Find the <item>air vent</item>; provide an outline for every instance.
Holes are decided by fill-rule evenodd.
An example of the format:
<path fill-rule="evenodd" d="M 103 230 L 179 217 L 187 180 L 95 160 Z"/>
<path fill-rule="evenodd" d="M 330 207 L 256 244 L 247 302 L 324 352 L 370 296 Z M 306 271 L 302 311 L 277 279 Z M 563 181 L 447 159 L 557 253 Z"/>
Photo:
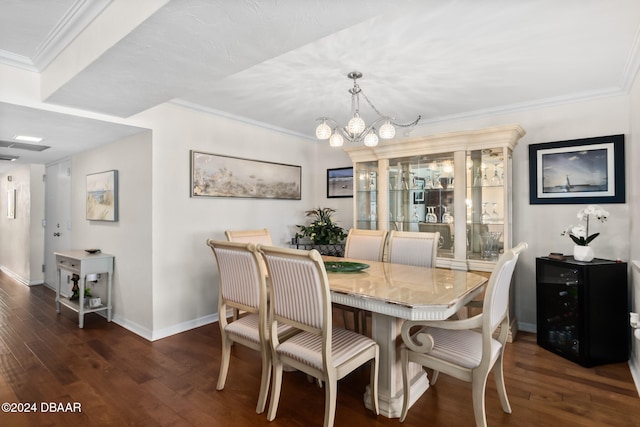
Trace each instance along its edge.
<path fill-rule="evenodd" d="M 12 141 L 8 141 L 0 140 L 0 147 L 3 147 L 17 149 L 41 152 L 51 147 L 49 146 L 33 144 L 23 143 Z"/>
<path fill-rule="evenodd" d="M 15 156 L 0 154 L 0 160 L 5 161 L 13 161 L 19 159 L 19 156 Z"/>

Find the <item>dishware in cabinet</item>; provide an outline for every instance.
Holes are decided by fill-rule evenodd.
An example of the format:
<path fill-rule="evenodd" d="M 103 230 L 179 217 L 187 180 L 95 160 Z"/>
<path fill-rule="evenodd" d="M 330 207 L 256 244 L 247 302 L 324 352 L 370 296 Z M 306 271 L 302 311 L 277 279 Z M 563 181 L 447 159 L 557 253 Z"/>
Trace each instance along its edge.
<path fill-rule="evenodd" d="M 377 162 L 362 162 L 353 166 L 356 171 L 356 194 L 355 199 L 356 207 L 354 212 L 356 216 L 356 228 L 361 229 L 370 229 L 374 230 L 378 228 L 378 206 L 377 202 L 378 188 L 378 167 Z"/>
<path fill-rule="evenodd" d="M 509 190 L 511 185 L 510 181 L 511 151 L 504 148 L 493 148 L 468 151 L 466 157 L 466 179 L 467 185 L 465 202 L 466 206 L 467 240 L 467 253 L 469 259 L 484 261 L 496 261 L 505 248 L 505 241 L 510 242 L 510 221 L 511 199 Z"/>

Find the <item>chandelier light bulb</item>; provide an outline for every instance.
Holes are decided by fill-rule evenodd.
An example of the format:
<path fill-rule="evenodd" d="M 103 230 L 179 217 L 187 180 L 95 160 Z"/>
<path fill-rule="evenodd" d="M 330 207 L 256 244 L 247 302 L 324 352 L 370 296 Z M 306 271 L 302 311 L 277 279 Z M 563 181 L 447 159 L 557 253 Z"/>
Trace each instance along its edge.
<path fill-rule="evenodd" d="M 392 139 L 395 135 L 395 127 L 387 120 L 380 128 L 379 135 L 380 133 L 380 138 L 385 139 Z"/>
<path fill-rule="evenodd" d="M 329 142 L 331 147 L 341 147 L 343 144 L 344 140 L 342 136 L 336 130 L 331 136 Z"/>
<path fill-rule="evenodd" d="M 331 127 L 325 122 L 327 121 L 323 121 L 316 129 L 316 137 L 321 140 L 324 140 L 329 139 L 332 133 Z"/>
<path fill-rule="evenodd" d="M 348 131 L 352 134 L 354 135 L 358 135 L 363 132 L 366 126 L 364 120 L 360 117 L 358 113 L 356 112 L 353 117 L 349 120 L 347 127 Z"/>
<path fill-rule="evenodd" d="M 378 145 L 378 137 L 375 132 L 376 131 L 371 131 L 364 137 L 364 141 L 363 141 L 365 146 L 372 147 Z"/>

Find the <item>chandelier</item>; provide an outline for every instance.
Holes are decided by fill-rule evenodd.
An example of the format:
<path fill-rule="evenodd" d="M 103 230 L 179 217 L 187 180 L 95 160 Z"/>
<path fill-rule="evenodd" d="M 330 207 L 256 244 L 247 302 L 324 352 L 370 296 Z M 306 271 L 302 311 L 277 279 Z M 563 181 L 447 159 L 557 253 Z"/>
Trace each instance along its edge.
<path fill-rule="evenodd" d="M 316 130 L 316 137 L 321 140 L 329 139 L 329 142 L 332 147 L 339 147 L 343 145 L 345 139 L 352 143 L 357 143 L 362 142 L 367 146 L 376 146 L 379 140 L 378 136 L 383 139 L 392 139 L 395 135 L 396 131 L 395 127 L 412 127 L 416 125 L 421 118 L 420 114 L 413 122 L 406 124 L 395 123 L 391 117 L 382 115 L 366 96 L 357 83 L 357 80 L 363 76 L 359 71 L 353 71 L 346 76 L 353 80 L 353 87 L 348 91 L 352 96 L 351 118 L 346 126 L 342 126 L 335 120 L 328 117 L 322 117 L 316 120 L 321 121 Z M 360 115 L 360 94 L 365 99 L 367 103 L 375 112 L 379 117 L 367 126 L 365 122 Z M 376 134 L 376 126 L 380 127 Z"/>

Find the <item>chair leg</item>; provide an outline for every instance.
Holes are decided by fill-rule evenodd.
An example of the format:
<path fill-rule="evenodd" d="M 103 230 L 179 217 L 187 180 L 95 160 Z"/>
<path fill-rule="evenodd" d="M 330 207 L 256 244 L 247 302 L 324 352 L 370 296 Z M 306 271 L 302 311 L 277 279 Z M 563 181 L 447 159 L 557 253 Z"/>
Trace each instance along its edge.
<path fill-rule="evenodd" d="M 268 421 L 272 421 L 275 419 L 280 396 L 282 380 L 282 363 L 278 360 L 274 359 L 273 364 L 272 385 L 271 398 L 267 417 Z"/>
<path fill-rule="evenodd" d="M 432 374 L 430 381 L 429 379 L 429 384 L 434 386 L 437 380 L 439 375 L 439 371 L 434 370 Z"/>
<path fill-rule="evenodd" d="M 269 385 L 271 376 L 271 360 L 270 353 L 263 351 L 262 354 L 262 370 L 260 392 L 256 409 L 256 413 L 260 414 L 264 412 L 266 404 L 268 392 Z"/>
<path fill-rule="evenodd" d="M 512 412 L 509 401 L 507 395 L 504 379 L 502 358 L 502 354 L 495 363 L 493 370 L 497 389 L 500 401 L 504 412 L 509 414 Z"/>
<path fill-rule="evenodd" d="M 218 390 L 223 390 L 226 382 L 230 360 L 231 344 L 232 344 L 231 340 L 230 340 L 223 331 L 222 342 L 220 371 L 216 388 Z"/>
<path fill-rule="evenodd" d="M 359 314 L 361 315 L 361 334 L 367 336 L 367 311 L 363 310 L 359 310 Z"/>
<path fill-rule="evenodd" d="M 378 389 L 379 367 L 379 347 L 376 351 L 376 357 L 372 360 L 370 385 L 371 391 L 372 404 L 375 410 L 376 415 L 379 415 L 379 402 Z"/>
<path fill-rule="evenodd" d="M 345 329 L 349 329 L 348 326 L 348 324 L 347 311 L 343 309 L 339 309 L 342 311 L 343 323 Z"/>
<path fill-rule="evenodd" d="M 337 380 L 334 376 L 333 378 L 326 378 L 325 385 L 325 408 L 324 423 L 324 427 L 333 427 L 335 418 L 335 414 L 337 395 Z"/>
<path fill-rule="evenodd" d="M 408 350 L 402 347 L 400 355 L 402 372 L 403 390 L 403 404 L 401 413 L 399 421 L 404 423 L 408 410 L 408 405 L 410 398 L 410 390 L 408 378 Z"/>
<path fill-rule="evenodd" d="M 481 372 L 474 370 L 472 378 L 472 395 L 474 414 L 477 427 L 487 427 L 485 407 L 485 394 L 488 372 Z"/>

